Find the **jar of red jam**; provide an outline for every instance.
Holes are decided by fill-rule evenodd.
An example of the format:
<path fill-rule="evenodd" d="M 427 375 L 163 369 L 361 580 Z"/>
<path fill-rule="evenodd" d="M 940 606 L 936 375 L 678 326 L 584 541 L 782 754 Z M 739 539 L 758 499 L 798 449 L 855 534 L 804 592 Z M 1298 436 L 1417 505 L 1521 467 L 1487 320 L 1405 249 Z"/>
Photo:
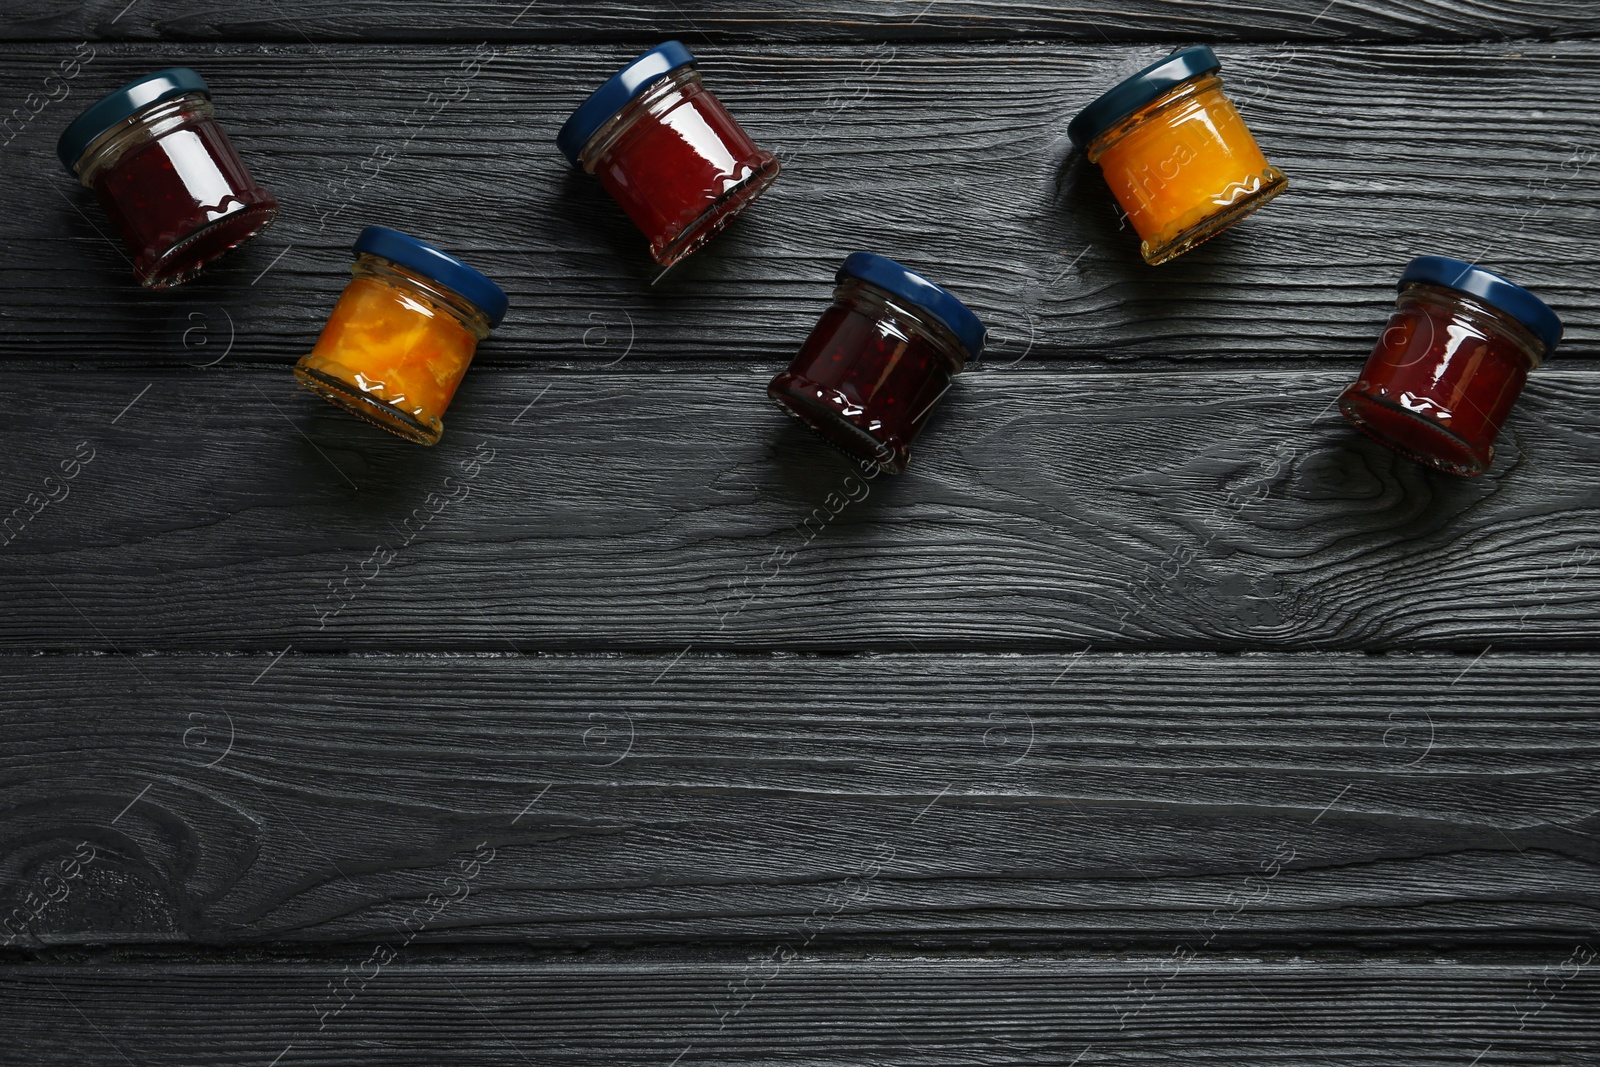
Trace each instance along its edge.
<path fill-rule="evenodd" d="M 303 385 L 339 407 L 411 441 L 427 445 L 438 443 L 443 431 L 442 419 L 474 355 L 476 347 L 503 318 L 510 302 L 498 285 L 460 260 L 431 245 L 386 227 L 372 226 L 362 231 L 354 245 L 352 276 L 312 351 L 298 361 L 294 373 Z"/>
<path fill-rule="evenodd" d="M 693 252 L 754 201 L 779 176 L 780 164 L 773 154 L 757 147 L 702 81 L 692 53 L 678 41 L 670 41 L 640 55 L 597 89 L 568 119 L 558 132 L 557 144 L 574 165 L 595 176 L 649 240 L 650 253 L 659 264 L 668 267 Z"/>
<path fill-rule="evenodd" d="M 1529 372 L 1554 350 L 1564 330 L 1559 317 L 1541 299 L 1497 274 L 1456 259 L 1428 255 L 1412 260 L 1401 275 L 1396 309 L 1358 379 L 1339 399 L 1340 411 L 1364 433 L 1410 459 L 1452 474 L 1476 476 L 1487 470 L 1494 458 L 1493 443 L 1522 390 Z"/>
<path fill-rule="evenodd" d="M 1205 45 L 1180 50 L 1125 79 L 1084 108 L 1068 125 L 1069 137 L 1098 167 L 1140 237 L 1143 258 L 1152 265 L 1162 264 L 1231 227 L 1288 188 L 1285 176 L 1267 161 L 1238 111 L 1222 90 L 1219 58 Z"/>
<path fill-rule="evenodd" d="M 847 455 L 895 474 L 905 471 L 911 446 L 939 398 L 949 389 L 954 375 L 983 350 L 985 330 L 977 316 L 952 294 L 891 259 L 866 252 L 850 254 L 837 273 L 833 304 L 822 316 L 787 371 L 772 379 L 767 392 L 774 401 Z"/>
<path fill-rule="evenodd" d="M 262 231 L 276 217 L 279 202 L 252 178 L 215 117 L 208 86 L 199 74 L 187 68 L 168 68 L 130 82 L 94 103 L 67 127 L 59 139 L 56 152 L 65 167 L 94 192 L 131 253 L 135 274 L 142 285 L 156 290 L 176 285 L 194 276 L 215 259 Z"/>

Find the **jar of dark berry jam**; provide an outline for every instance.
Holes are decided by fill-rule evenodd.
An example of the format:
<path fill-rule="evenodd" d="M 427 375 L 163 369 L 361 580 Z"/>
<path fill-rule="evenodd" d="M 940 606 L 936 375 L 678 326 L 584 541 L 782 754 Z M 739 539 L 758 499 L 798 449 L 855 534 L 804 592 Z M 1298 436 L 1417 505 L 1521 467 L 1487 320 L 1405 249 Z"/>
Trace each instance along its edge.
<path fill-rule="evenodd" d="M 215 117 L 208 86 L 199 74 L 187 68 L 168 68 L 130 82 L 94 103 L 69 125 L 58 140 L 57 151 L 62 164 L 96 195 L 130 251 L 136 276 L 143 286 L 159 290 L 196 276 L 208 263 L 262 231 L 278 213 L 278 200 L 254 181 Z"/>
<path fill-rule="evenodd" d="M 1117 84 L 1082 110 L 1068 125 L 1068 136 L 1100 170 L 1142 241 L 1142 257 L 1152 265 L 1164 263 L 1234 225 L 1288 187 L 1284 174 L 1268 163 L 1234 104 L 1222 91 L 1219 57 L 1204 45 L 1179 50 Z"/>
<path fill-rule="evenodd" d="M 910 447 L 939 398 L 950 388 L 952 377 L 983 350 L 985 330 L 977 316 L 952 294 L 889 258 L 859 251 L 849 256 L 837 273 L 833 304 L 822 316 L 787 371 L 772 379 L 767 392 L 776 403 L 852 458 L 873 463 L 886 472 L 902 473 L 909 461 Z"/>
<path fill-rule="evenodd" d="M 1493 463 L 1494 441 L 1523 388 L 1529 372 L 1554 350 L 1562 334 L 1562 323 L 1553 310 L 1533 294 L 1494 273 L 1456 259 L 1428 255 L 1412 260 L 1401 276 L 1396 309 L 1357 381 L 1339 397 L 1340 410 L 1363 432 L 1402 455 L 1445 472 L 1471 476 L 1482 474 Z"/>
<path fill-rule="evenodd" d="M 568 119 L 557 134 L 557 145 L 575 165 L 596 177 L 649 240 L 650 253 L 659 264 L 669 267 L 694 251 L 754 201 L 779 176 L 780 164 L 773 154 L 757 147 L 701 80 L 693 54 L 678 41 L 670 41 L 639 56 L 598 88 Z"/>
<path fill-rule="evenodd" d="M 405 439 L 427 445 L 437 444 L 443 433 L 442 418 L 467 370 L 477 346 L 503 318 L 510 304 L 503 290 L 483 274 L 436 247 L 384 226 L 364 228 L 354 245 L 352 276 L 312 351 L 301 358 L 293 371 L 302 385 L 334 404 Z"/>

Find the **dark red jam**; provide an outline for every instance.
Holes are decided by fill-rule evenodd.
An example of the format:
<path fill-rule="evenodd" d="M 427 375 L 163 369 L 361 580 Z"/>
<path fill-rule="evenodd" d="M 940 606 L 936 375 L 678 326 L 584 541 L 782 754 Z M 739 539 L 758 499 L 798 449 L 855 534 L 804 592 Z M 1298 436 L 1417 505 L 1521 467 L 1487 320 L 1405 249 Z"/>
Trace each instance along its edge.
<path fill-rule="evenodd" d="M 774 401 L 853 459 L 870 462 L 891 473 L 902 473 L 908 464 L 911 444 L 967 359 L 969 350 L 940 318 L 898 295 L 845 273 L 860 254 L 851 257 L 841 274 L 833 305 L 825 311 L 788 369 L 773 379 L 767 392 Z M 981 326 L 971 317 L 978 334 L 981 349 Z"/>
<path fill-rule="evenodd" d="M 254 181 L 216 119 L 207 83 L 196 70 L 173 66 L 137 78 L 98 99 L 68 124 L 57 141 L 56 153 L 66 170 L 94 192 L 127 247 L 138 281 L 157 290 L 183 282 L 219 256 L 266 227 L 277 214 L 278 201 Z"/>
<path fill-rule="evenodd" d="M 252 179 L 221 127 L 208 116 L 195 116 L 178 128 L 133 147 L 95 174 L 92 188 L 133 255 L 133 267 L 142 284 L 157 289 L 183 281 L 266 226 L 278 212 L 278 201 Z"/>
<path fill-rule="evenodd" d="M 1404 456 L 1448 473 L 1472 476 L 1481 474 L 1493 464 L 1495 440 L 1524 387 L 1529 373 L 1543 358 L 1547 346 L 1526 325 L 1474 295 L 1439 285 L 1407 282 L 1398 298 L 1397 308 L 1371 354 L 1359 379 L 1340 396 L 1340 409 L 1360 430 Z"/>
<path fill-rule="evenodd" d="M 691 253 L 730 221 L 778 177 L 779 163 L 771 153 L 759 149 L 696 75 L 688 84 L 670 89 L 654 107 L 640 107 L 638 117 L 594 163 L 593 173 L 648 239 L 652 256 L 665 267 Z"/>

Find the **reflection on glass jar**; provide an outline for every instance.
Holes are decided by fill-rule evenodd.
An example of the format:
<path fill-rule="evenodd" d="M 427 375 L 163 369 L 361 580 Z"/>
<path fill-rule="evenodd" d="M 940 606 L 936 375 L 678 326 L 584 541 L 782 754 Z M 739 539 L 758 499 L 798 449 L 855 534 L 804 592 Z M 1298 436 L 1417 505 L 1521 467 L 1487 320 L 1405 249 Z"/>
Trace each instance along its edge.
<path fill-rule="evenodd" d="M 1536 296 L 1496 274 L 1456 259 L 1426 255 L 1411 261 L 1401 276 L 1396 308 L 1358 380 L 1340 395 L 1340 410 L 1364 433 L 1407 457 L 1450 474 L 1480 475 L 1493 463 L 1495 438 L 1523 389 L 1529 372 L 1554 350 L 1564 330 L 1558 315 Z"/>
<path fill-rule="evenodd" d="M 834 298 L 787 371 L 774 378 L 767 392 L 776 403 L 852 458 L 873 463 L 889 473 L 902 473 L 909 461 L 910 446 L 941 396 L 950 388 L 952 377 L 983 350 L 984 328 L 978 317 L 953 295 L 889 258 L 859 251 L 849 256 L 836 274 Z"/>
<path fill-rule="evenodd" d="M 1222 92 L 1219 59 L 1209 47 L 1197 46 L 1180 50 L 1123 81 L 1090 104 L 1068 125 L 1069 138 L 1097 165 L 1142 241 L 1142 257 L 1152 265 L 1164 263 L 1234 225 L 1287 188 L 1287 178 L 1267 161 L 1234 105 Z"/>
<path fill-rule="evenodd" d="M 411 441 L 429 445 L 437 443 L 443 432 L 442 418 L 469 366 L 477 346 L 502 319 L 509 305 L 505 293 L 484 275 L 433 246 L 382 226 L 363 229 L 354 246 L 353 278 L 341 296 L 313 350 L 297 363 L 294 374 L 303 385 L 341 408 Z"/>
<path fill-rule="evenodd" d="M 773 154 L 757 147 L 702 81 L 691 52 L 679 42 L 670 41 L 639 56 L 598 88 L 571 116 L 558 132 L 557 144 L 574 164 L 596 177 L 649 240 L 650 253 L 660 265 L 670 266 L 696 250 L 760 195 L 777 179 L 781 167 Z"/>
<path fill-rule="evenodd" d="M 176 285 L 198 274 L 208 264 L 264 229 L 278 213 L 278 200 L 254 181 L 216 119 L 208 86 L 198 73 L 187 68 L 169 68 L 130 82 L 94 103 L 69 125 L 58 140 L 57 151 L 63 165 L 96 195 L 130 252 L 136 277 L 146 288 L 159 289 Z"/>

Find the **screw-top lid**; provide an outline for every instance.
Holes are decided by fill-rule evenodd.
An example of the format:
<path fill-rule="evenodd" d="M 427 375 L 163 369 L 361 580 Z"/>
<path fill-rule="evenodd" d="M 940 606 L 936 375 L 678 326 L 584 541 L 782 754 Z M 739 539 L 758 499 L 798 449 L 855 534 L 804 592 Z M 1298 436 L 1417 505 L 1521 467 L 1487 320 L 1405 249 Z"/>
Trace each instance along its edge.
<path fill-rule="evenodd" d="M 1543 342 L 1547 356 L 1554 350 L 1563 333 L 1563 324 L 1555 312 L 1537 296 L 1497 274 L 1460 260 L 1438 256 L 1423 256 L 1411 260 L 1400 277 L 1399 287 L 1403 289 L 1409 283 L 1429 284 L 1452 289 L 1474 297 L 1517 320 Z"/>
<path fill-rule="evenodd" d="M 429 244 L 387 227 L 369 226 L 362 231 L 354 245 L 354 252 L 376 255 L 414 271 L 459 295 L 482 310 L 491 327 L 499 325 L 509 307 L 508 297 L 501 288 L 485 276 L 458 259 Z"/>
<path fill-rule="evenodd" d="M 1201 45 L 1181 49 L 1143 69 L 1119 83 L 1088 105 L 1068 125 L 1068 136 L 1078 148 L 1083 149 L 1097 137 L 1140 108 L 1155 100 L 1171 89 L 1196 76 L 1220 69 L 1221 62 L 1211 48 Z"/>
<path fill-rule="evenodd" d="M 855 252 L 846 258 L 836 275 L 836 283 L 852 277 L 877 287 L 927 312 L 953 333 L 972 357 L 976 358 L 982 351 L 986 332 L 981 320 L 954 295 L 893 260 L 883 256 L 865 252 Z"/>
<path fill-rule="evenodd" d="M 146 107 L 167 99 L 193 92 L 210 95 L 209 88 L 200 74 L 188 68 L 174 66 L 133 80 L 100 98 L 68 125 L 58 140 L 57 153 L 62 163 L 70 173 L 76 173 L 76 166 L 85 149 L 102 134 Z"/>
<path fill-rule="evenodd" d="M 559 130 L 556 139 L 557 145 L 576 167 L 579 163 L 579 155 L 596 132 L 627 104 L 652 84 L 674 70 L 695 62 L 695 58 L 685 45 L 672 39 L 640 55 L 607 80 L 576 109 Z"/>

